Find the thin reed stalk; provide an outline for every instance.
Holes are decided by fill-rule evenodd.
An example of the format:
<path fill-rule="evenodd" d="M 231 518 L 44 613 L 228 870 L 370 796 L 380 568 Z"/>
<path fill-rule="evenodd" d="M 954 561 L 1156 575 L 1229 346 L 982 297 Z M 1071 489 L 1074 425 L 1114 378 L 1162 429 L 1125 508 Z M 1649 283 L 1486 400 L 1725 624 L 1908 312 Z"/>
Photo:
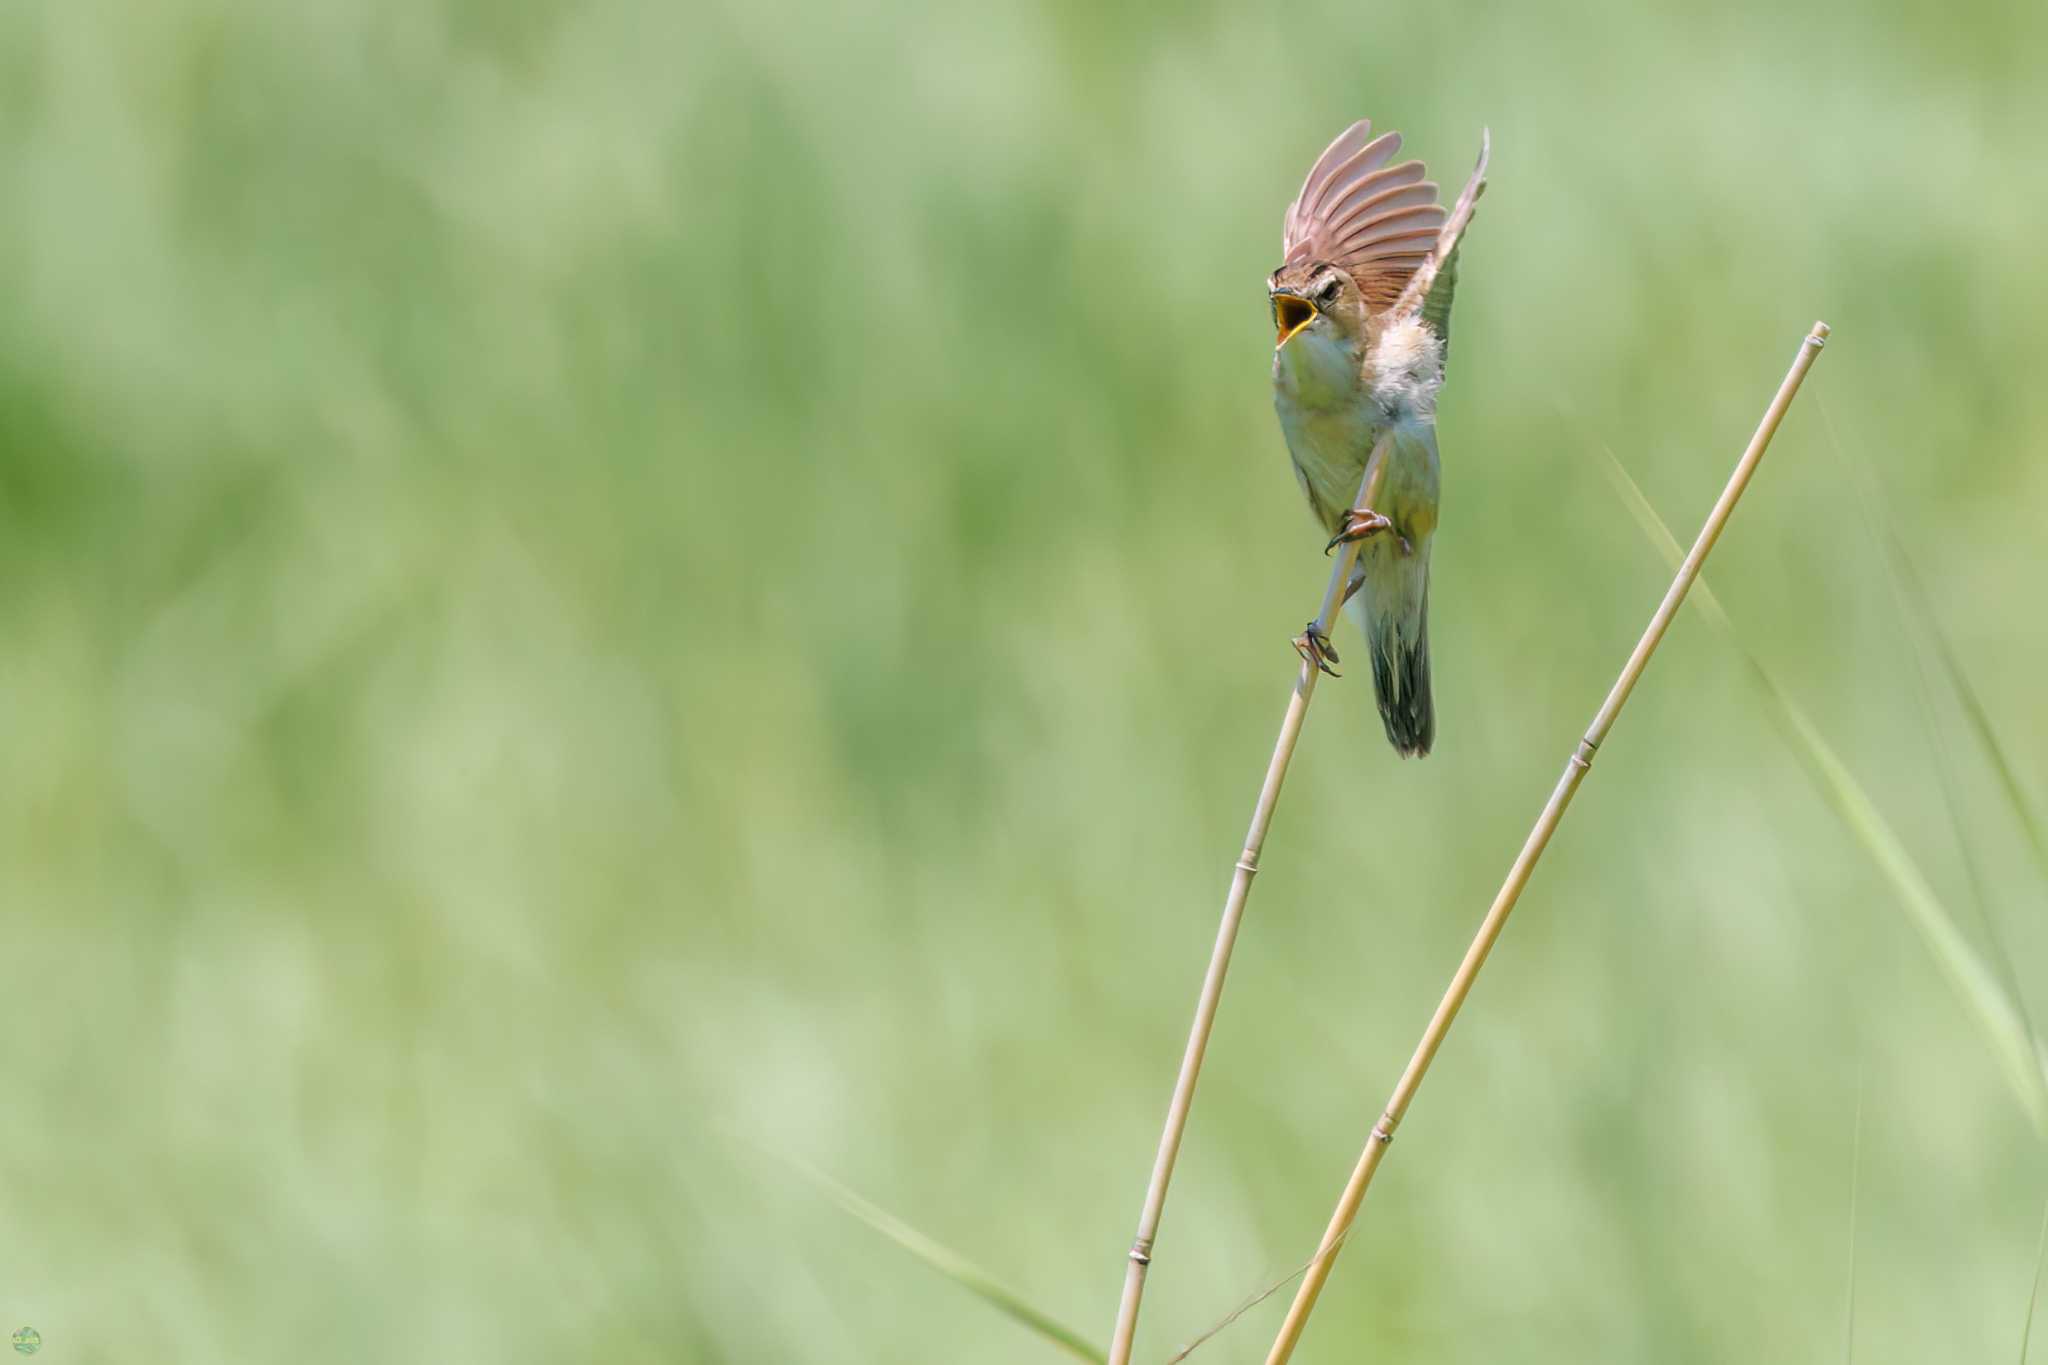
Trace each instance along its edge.
<path fill-rule="evenodd" d="M 1233 876 L 1165 1122 L 1128 1261 L 1118 1316 L 1109 1352 L 1109 1365 L 1128 1365 L 1135 1340 L 1137 1316 L 1167 1194 L 1236 939 L 1264 843 L 1320 672 L 1311 651 L 1304 648 L 1302 662 Z M 1359 550 L 1357 541 L 1344 544 L 1337 554 L 1313 628 L 1326 637 L 1331 633 Z M 1367 509 L 1376 502 L 1384 474 L 1391 431 L 1374 446 L 1354 506 Z"/>
<path fill-rule="evenodd" d="M 1283 1365 L 1292 1355 L 1384 1154 L 1486 959 L 1591 764 L 1718 539 L 1827 336 L 1827 324 L 1816 322 L 1657 610 L 1591 724 L 1566 763 L 1565 769 L 1480 927 L 1364 1147 L 1268 1357 L 1267 1365 Z"/>

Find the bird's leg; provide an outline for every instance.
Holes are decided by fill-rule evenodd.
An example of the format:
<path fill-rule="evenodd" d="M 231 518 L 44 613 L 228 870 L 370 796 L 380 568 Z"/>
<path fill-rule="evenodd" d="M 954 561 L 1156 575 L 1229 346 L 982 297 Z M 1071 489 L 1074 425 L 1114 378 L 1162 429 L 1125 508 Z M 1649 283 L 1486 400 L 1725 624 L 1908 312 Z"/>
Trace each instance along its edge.
<path fill-rule="evenodd" d="M 1307 625 L 1303 634 L 1292 641 L 1299 654 L 1331 677 L 1341 676 L 1331 665 L 1341 661 L 1327 635 L 1316 621 L 1311 620 Z M 1366 583 L 1363 572 L 1354 571 L 1335 606 L 1339 610 L 1350 601 Z"/>
<path fill-rule="evenodd" d="M 1326 544 L 1326 556 L 1339 545 L 1363 540 L 1375 534 L 1392 529 L 1392 522 L 1385 516 L 1368 508 L 1361 507 L 1349 510 L 1338 532 Z"/>
<path fill-rule="evenodd" d="M 1333 677 L 1341 676 L 1332 665 L 1341 662 L 1328 636 L 1316 621 L 1311 620 L 1307 625 L 1303 634 L 1294 638 L 1292 644 L 1304 660 L 1311 663 L 1322 672 Z"/>

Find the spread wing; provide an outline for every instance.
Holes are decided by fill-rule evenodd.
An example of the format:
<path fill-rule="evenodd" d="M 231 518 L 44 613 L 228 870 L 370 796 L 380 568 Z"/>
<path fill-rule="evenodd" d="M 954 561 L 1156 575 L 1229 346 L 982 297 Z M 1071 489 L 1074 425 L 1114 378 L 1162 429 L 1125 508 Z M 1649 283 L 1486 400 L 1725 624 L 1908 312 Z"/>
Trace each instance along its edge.
<path fill-rule="evenodd" d="M 1422 318 L 1443 340 L 1447 358 L 1450 333 L 1450 318 L 1457 280 L 1458 254 L 1463 234 L 1486 187 L 1486 175 L 1490 154 L 1490 132 L 1482 129 L 1482 144 L 1477 164 L 1443 226 L 1438 240 L 1427 260 L 1411 274 L 1395 307 L 1420 307 Z"/>
<path fill-rule="evenodd" d="M 1326 261 L 1349 272 L 1373 311 L 1385 310 L 1401 298 L 1417 272 L 1429 263 L 1447 221 L 1446 211 L 1437 199 L 1438 187 L 1425 179 L 1426 170 L 1419 160 L 1388 165 L 1402 143 L 1399 134 L 1390 131 L 1374 139 L 1369 121 L 1362 120 L 1344 131 L 1315 162 L 1284 219 L 1283 266 Z"/>

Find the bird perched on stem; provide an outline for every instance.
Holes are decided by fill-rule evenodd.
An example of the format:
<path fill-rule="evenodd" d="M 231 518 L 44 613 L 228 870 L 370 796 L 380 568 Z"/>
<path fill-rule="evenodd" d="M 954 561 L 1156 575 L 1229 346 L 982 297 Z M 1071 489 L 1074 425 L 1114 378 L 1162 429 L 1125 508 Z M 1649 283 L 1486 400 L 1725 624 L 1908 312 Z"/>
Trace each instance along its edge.
<path fill-rule="evenodd" d="M 1273 370 L 1275 405 L 1295 471 L 1314 515 L 1330 535 L 1329 547 L 1363 541 L 1346 593 L 1368 642 L 1379 709 L 1389 741 L 1402 756 L 1428 754 L 1435 735 L 1427 627 L 1429 557 L 1440 497 L 1435 402 L 1444 377 L 1459 239 L 1484 186 L 1489 143 L 1484 134 L 1477 167 L 1448 215 L 1419 160 L 1390 165 L 1402 142 L 1398 133 L 1373 136 L 1369 120 L 1346 129 L 1315 162 L 1284 220 L 1283 262 L 1267 281 L 1277 338 Z M 1376 507 L 1352 508 L 1368 459 L 1383 437 L 1389 437 Z M 1338 656 L 1314 624 L 1299 645 L 1324 672 Z"/>

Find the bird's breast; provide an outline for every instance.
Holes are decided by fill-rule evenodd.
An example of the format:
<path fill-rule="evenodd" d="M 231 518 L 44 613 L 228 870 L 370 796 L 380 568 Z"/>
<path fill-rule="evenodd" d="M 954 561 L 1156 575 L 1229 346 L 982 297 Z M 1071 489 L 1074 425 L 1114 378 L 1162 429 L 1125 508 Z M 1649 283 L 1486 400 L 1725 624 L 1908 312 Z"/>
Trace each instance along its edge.
<path fill-rule="evenodd" d="M 1355 401 L 1361 389 L 1360 355 L 1349 343 L 1320 322 L 1303 329 L 1276 350 L 1273 373 L 1276 393 L 1304 408 L 1318 409 L 1346 406 Z"/>
<path fill-rule="evenodd" d="M 1324 407 L 1309 407 L 1282 390 L 1276 392 L 1276 410 L 1295 469 L 1311 502 L 1326 523 L 1347 509 L 1356 495 L 1368 456 L 1386 421 L 1377 407 L 1361 395 L 1347 403 Z"/>

